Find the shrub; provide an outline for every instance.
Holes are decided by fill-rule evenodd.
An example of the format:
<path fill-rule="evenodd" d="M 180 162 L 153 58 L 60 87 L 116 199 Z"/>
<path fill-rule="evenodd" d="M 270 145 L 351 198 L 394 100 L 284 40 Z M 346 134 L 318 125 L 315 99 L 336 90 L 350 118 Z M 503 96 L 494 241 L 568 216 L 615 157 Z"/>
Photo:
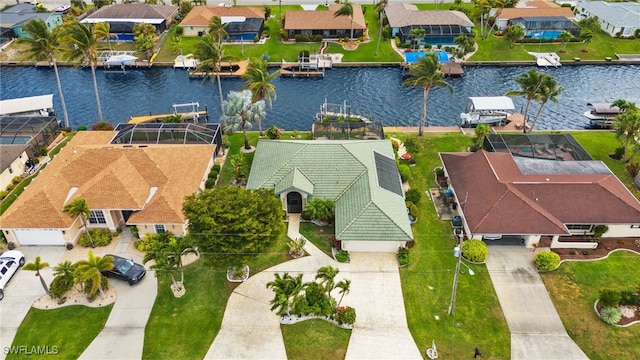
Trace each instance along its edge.
<path fill-rule="evenodd" d="M 85 125 L 81 125 L 77 127 L 77 131 L 85 131 L 87 130 L 87 126 Z"/>
<path fill-rule="evenodd" d="M 421 198 L 421 192 L 416 189 L 410 189 L 405 192 L 405 199 L 415 204 L 418 204 Z"/>
<path fill-rule="evenodd" d="M 338 311 L 337 315 L 336 316 L 336 320 L 341 324 L 347 324 L 351 325 L 355 323 L 356 319 L 356 312 L 354 308 L 349 306 L 348 306 L 343 309 Z"/>
<path fill-rule="evenodd" d="M 583 250 L 583 255 L 590 255 L 590 251 L 588 250 Z"/>
<path fill-rule="evenodd" d="M 17 185 L 17 184 L 21 182 L 22 178 L 21 176 L 16 176 L 12 178 L 12 183 Z"/>
<path fill-rule="evenodd" d="M 335 257 L 338 262 L 340 262 L 344 263 L 349 262 L 349 253 L 345 250 L 340 249 L 336 254 Z"/>
<path fill-rule="evenodd" d="M 291 239 L 287 244 L 287 245 L 289 249 L 289 253 L 296 256 L 300 256 L 304 255 L 304 246 L 306 243 L 306 239 L 304 238 L 299 238 L 297 239 Z"/>
<path fill-rule="evenodd" d="M 279 34 L 282 40 L 288 40 L 288 31 L 282 28 L 279 30 Z"/>
<path fill-rule="evenodd" d="M 410 175 L 410 167 L 407 165 L 402 164 L 404 165 L 398 165 L 398 169 L 402 182 L 406 182 L 408 179 Z"/>
<path fill-rule="evenodd" d="M 404 266 L 409 265 L 410 261 L 410 251 L 408 247 L 399 247 L 397 253 L 397 259 L 400 266 Z"/>
<path fill-rule="evenodd" d="M 281 137 L 281 132 L 276 126 L 272 124 L 267 130 L 265 134 L 266 134 L 267 138 L 274 140 L 275 139 L 280 139 Z"/>
<path fill-rule="evenodd" d="M 534 261 L 537 269 L 540 270 L 552 270 L 558 267 L 560 263 L 560 257 L 558 254 L 551 251 L 541 251 L 535 255 Z"/>
<path fill-rule="evenodd" d="M 606 323 L 611 325 L 616 324 L 620 321 L 622 317 L 622 313 L 620 309 L 612 307 L 603 307 L 601 310 L 600 315 L 603 321 Z"/>
<path fill-rule="evenodd" d="M 631 176 L 631 177 L 635 178 L 640 171 L 640 163 L 628 163 L 626 166 L 627 171 L 628 171 Z"/>
<path fill-rule="evenodd" d="M 51 283 L 49 288 L 51 297 L 60 299 L 67 292 L 73 287 L 74 283 L 74 279 L 72 275 L 60 275 L 55 277 Z"/>
<path fill-rule="evenodd" d="M 10 184 L 7 184 L 6 188 L 7 192 L 9 192 L 13 190 L 15 186 L 13 183 L 8 183 Z"/>
<path fill-rule="evenodd" d="M 616 148 L 614 153 L 612 157 L 613 159 L 617 160 L 621 160 L 625 152 L 625 148 L 623 147 L 620 147 Z"/>
<path fill-rule="evenodd" d="M 142 251 L 146 251 L 156 242 L 168 242 L 172 236 L 172 235 L 164 233 L 162 234 L 146 234 L 142 239 L 135 241 L 134 245 L 138 250 Z"/>
<path fill-rule="evenodd" d="M 416 154 L 420 152 L 420 144 L 416 137 L 410 136 L 405 139 L 404 144 L 406 149 L 408 153 L 412 154 Z"/>
<path fill-rule="evenodd" d="M 462 243 L 462 256 L 466 259 L 470 261 L 477 262 L 484 262 L 488 255 L 488 250 L 487 246 L 483 241 L 479 240 L 467 240 Z"/>
<path fill-rule="evenodd" d="M 418 214 L 418 208 L 413 202 L 409 201 L 405 201 L 406 206 L 408 210 L 408 214 L 412 216 L 415 220 L 417 218 Z"/>
<path fill-rule="evenodd" d="M 89 232 L 93 241 L 93 243 L 96 247 L 100 247 L 109 245 L 112 239 L 110 231 L 105 229 L 90 229 Z M 92 244 L 86 231 L 81 237 L 79 241 L 79 244 L 84 247 L 90 247 Z"/>
<path fill-rule="evenodd" d="M 621 300 L 621 293 L 618 291 L 610 289 L 604 289 L 600 291 L 600 293 L 599 300 L 602 306 L 605 307 L 614 307 L 618 306 Z"/>
<path fill-rule="evenodd" d="M 219 172 L 221 169 L 221 165 L 219 164 L 214 164 L 212 168 L 214 170 Z"/>
<path fill-rule="evenodd" d="M 624 290 L 620 292 L 620 296 L 621 296 L 619 304 L 622 305 L 635 306 L 638 302 L 638 294 L 637 294 L 632 290 Z"/>
<path fill-rule="evenodd" d="M 398 151 L 400 143 L 398 140 L 392 139 L 391 141 L 392 147 L 394 151 Z"/>
<path fill-rule="evenodd" d="M 6 190 L 0 190 L 0 200 L 4 199 L 7 195 L 8 194 Z"/>
<path fill-rule="evenodd" d="M 205 182 L 205 189 L 210 189 L 214 188 L 216 183 L 216 179 L 214 178 L 208 178 Z"/>
<path fill-rule="evenodd" d="M 607 225 L 596 225 L 594 228 L 594 233 L 593 238 L 594 236 L 594 241 L 598 242 L 601 238 L 609 229 Z"/>

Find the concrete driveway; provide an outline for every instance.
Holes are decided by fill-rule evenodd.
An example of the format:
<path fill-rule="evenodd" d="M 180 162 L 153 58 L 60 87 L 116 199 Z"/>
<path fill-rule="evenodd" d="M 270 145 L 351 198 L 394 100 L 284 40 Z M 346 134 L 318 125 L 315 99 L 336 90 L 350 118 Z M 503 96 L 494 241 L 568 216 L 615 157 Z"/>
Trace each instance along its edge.
<path fill-rule="evenodd" d="M 5 297 L 0 303 L 0 350 L 0 358 L 4 359 L 6 356 L 4 352 L 5 347 L 11 346 L 18 328 L 35 300 L 46 294 L 35 272 L 19 269 L 5 288 Z M 53 280 L 52 267 L 57 265 L 64 252 L 64 247 L 58 247 L 38 246 L 28 247 L 26 246 L 18 248 L 25 256 L 25 261 L 28 263 L 34 261 L 37 256 L 40 256 L 42 262 L 47 262 L 51 265 L 40 272 L 48 284 Z M 40 344 L 43 345 L 54 346 L 57 344 Z M 18 345 L 32 345 L 30 344 L 15 344 Z"/>
<path fill-rule="evenodd" d="M 522 359 L 589 359 L 568 335 L 560 319 L 544 285 L 533 263 L 533 258 L 529 250 L 522 246 L 492 245 L 489 251 L 489 256 L 486 264 L 500 303 L 511 333 L 511 359 L 515 360 Z"/>

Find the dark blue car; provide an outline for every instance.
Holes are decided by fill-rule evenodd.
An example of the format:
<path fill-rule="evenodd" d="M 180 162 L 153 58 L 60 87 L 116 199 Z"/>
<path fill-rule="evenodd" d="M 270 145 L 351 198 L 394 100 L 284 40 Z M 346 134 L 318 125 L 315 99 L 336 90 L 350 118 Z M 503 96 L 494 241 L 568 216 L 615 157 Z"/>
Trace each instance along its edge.
<path fill-rule="evenodd" d="M 139 282 L 146 274 L 146 270 L 143 266 L 123 257 L 111 254 L 105 255 L 113 257 L 113 269 L 105 271 L 103 274 L 109 277 L 115 277 L 127 281 L 129 285 L 133 285 Z"/>

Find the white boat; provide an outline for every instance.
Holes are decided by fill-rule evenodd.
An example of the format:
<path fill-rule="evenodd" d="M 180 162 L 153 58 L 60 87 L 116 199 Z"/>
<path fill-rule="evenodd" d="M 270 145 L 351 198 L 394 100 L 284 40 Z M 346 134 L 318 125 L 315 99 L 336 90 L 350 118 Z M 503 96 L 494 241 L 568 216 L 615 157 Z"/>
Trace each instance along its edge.
<path fill-rule="evenodd" d="M 536 59 L 536 64 L 540 67 L 547 67 L 552 66 L 557 68 L 558 67 L 562 65 L 560 62 L 560 57 L 555 53 L 538 53 Z"/>
<path fill-rule="evenodd" d="M 612 106 L 612 103 L 607 103 L 591 102 L 586 105 L 593 107 L 592 109 L 585 112 L 584 114 L 590 121 L 591 126 L 606 128 L 611 127 L 614 122 L 616 117 L 623 111 L 616 106 Z"/>
<path fill-rule="evenodd" d="M 515 111 L 515 107 L 511 98 L 504 96 L 498 96 L 494 97 L 469 97 L 465 112 L 460 114 L 460 126 L 477 126 L 478 124 L 499 125 L 504 125 L 507 121 L 507 117 L 511 115 Z"/>
<path fill-rule="evenodd" d="M 138 58 L 134 56 L 127 54 L 120 54 L 118 55 L 113 55 L 108 57 L 103 63 L 107 66 L 124 66 L 129 65 L 135 62 Z"/>

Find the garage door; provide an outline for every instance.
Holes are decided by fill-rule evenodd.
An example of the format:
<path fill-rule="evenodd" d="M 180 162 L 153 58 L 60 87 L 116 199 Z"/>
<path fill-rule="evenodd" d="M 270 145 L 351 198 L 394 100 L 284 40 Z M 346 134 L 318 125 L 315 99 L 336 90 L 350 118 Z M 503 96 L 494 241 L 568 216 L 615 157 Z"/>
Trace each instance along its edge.
<path fill-rule="evenodd" d="M 402 242 L 388 241 L 342 241 L 342 248 L 345 250 L 355 252 L 397 252 L 398 247 L 402 245 Z"/>
<path fill-rule="evenodd" d="M 60 230 L 50 229 L 52 230 L 34 229 L 28 229 L 24 230 L 14 230 L 16 237 L 18 241 L 21 245 L 64 245 L 65 243 L 62 235 Z"/>

